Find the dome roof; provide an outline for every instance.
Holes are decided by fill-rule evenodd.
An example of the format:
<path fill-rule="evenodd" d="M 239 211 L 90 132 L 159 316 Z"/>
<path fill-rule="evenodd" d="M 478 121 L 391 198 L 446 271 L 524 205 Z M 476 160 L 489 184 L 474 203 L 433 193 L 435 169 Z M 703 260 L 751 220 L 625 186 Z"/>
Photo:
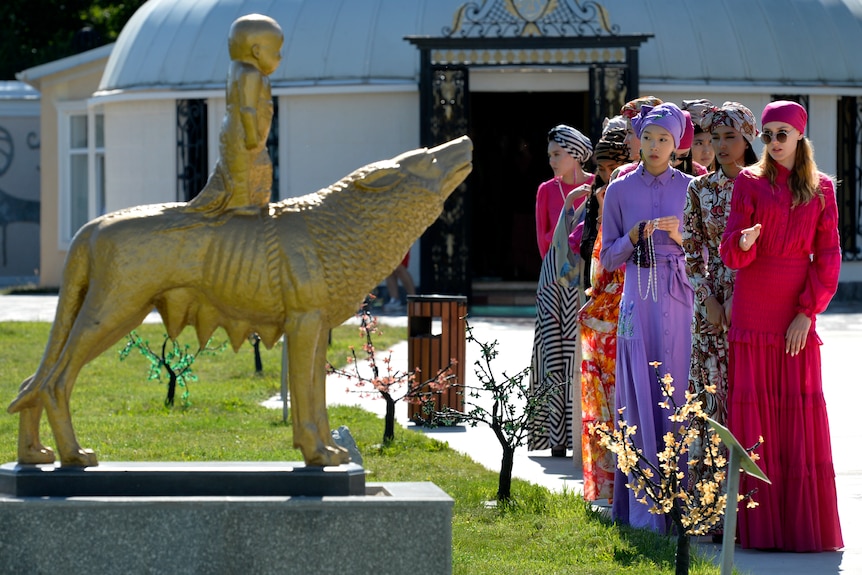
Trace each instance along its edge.
<path fill-rule="evenodd" d="M 228 61 L 227 34 L 232 21 L 247 13 L 267 14 L 279 22 L 285 33 L 282 64 L 271 76 L 273 86 L 376 84 L 416 82 L 419 72 L 418 48 L 402 39 L 406 36 L 442 36 L 465 0 L 149 0 L 132 16 L 117 41 L 100 84 L 100 92 L 164 89 L 193 90 L 223 88 Z M 640 82 L 699 84 L 793 84 L 803 86 L 858 86 L 862 76 L 862 0 L 712 0 L 695 3 L 684 0 L 600 0 L 620 35 L 653 34 L 640 48 Z M 574 0 L 556 0 L 572 6 Z"/>

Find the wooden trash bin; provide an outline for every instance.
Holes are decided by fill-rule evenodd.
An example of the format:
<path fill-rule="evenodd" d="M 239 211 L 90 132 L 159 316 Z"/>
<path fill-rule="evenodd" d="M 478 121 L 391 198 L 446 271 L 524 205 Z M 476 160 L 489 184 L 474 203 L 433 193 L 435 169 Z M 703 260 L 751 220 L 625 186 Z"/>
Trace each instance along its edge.
<path fill-rule="evenodd" d="M 463 384 L 465 380 L 467 296 L 423 295 L 407 295 L 408 336 L 408 371 L 420 370 L 416 380 L 421 384 L 436 376 L 440 370 L 448 366 L 451 359 L 457 362 L 451 369 L 455 376 L 453 384 Z M 456 385 L 434 396 L 435 409 L 439 410 L 446 407 L 460 411 L 464 410 L 464 400 L 463 389 Z M 408 402 L 408 418 L 417 423 L 423 423 L 422 405 Z"/>

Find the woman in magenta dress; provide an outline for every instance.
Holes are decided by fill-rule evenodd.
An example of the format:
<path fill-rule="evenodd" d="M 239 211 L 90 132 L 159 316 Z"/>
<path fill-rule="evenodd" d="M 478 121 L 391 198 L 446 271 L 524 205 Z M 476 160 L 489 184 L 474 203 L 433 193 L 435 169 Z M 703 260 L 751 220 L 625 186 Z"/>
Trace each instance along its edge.
<path fill-rule="evenodd" d="M 671 426 L 667 412 L 658 406 L 663 397 L 650 362 L 660 361 L 662 374 L 669 373 L 677 383 L 674 398 L 679 404 L 683 403 L 690 362 L 693 291 L 686 276 L 684 252 L 681 246 L 683 213 L 690 176 L 669 166 L 669 162 L 684 133 L 686 118 L 675 104 L 665 103 L 655 107 L 644 105 L 631 122 L 640 138 L 642 163 L 634 170 L 612 181 L 607 189 L 603 211 L 601 264 L 611 272 L 625 264 L 625 277 L 617 331 L 616 408 L 625 408 L 622 417 L 630 425 L 637 425 L 636 444 L 650 460 L 657 465 L 657 453 L 665 447 L 662 438 Z M 667 517 L 648 513 L 650 505 L 639 502 L 626 486 L 629 481 L 618 469 L 614 483 L 613 517 L 620 522 L 661 532 L 667 532 Z M 641 260 L 648 253 L 648 262 Z"/>
<path fill-rule="evenodd" d="M 771 485 L 743 475 L 740 488 L 741 494 L 757 488 L 754 499 L 759 505 L 750 509 L 742 505 L 739 511 L 739 539 L 742 547 L 802 552 L 834 550 L 843 546 L 839 519 L 827 413 L 822 388 L 820 350 L 821 342 L 815 331 L 815 315 L 825 310 L 837 288 L 841 258 L 837 228 L 838 214 L 833 181 L 816 169 L 811 146 L 804 134 L 808 116 L 804 108 L 795 102 L 779 101 L 767 105 L 762 116 L 762 138 L 766 146 L 760 162 L 740 173 L 734 184 L 730 215 L 719 251 L 727 266 L 737 269 L 729 335 L 729 428 L 745 448 L 753 445 L 762 437 L 759 464 L 771 481 Z"/>

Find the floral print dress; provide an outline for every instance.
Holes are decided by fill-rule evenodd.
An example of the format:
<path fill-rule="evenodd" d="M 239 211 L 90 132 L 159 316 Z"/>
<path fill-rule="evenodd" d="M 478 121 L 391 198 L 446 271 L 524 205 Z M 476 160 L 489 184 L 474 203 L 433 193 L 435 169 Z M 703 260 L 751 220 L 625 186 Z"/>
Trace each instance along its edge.
<path fill-rule="evenodd" d="M 617 326 L 620 300 L 622 296 L 625 277 L 625 265 L 614 271 L 606 270 L 601 264 L 599 256 L 602 246 L 600 228 L 592 253 L 591 274 L 591 288 L 586 292 L 591 298 L 579 313 L 578 320 L 581 326 L 582 363 L 581 368 L 582 449 L 584 489 L 583 494 L 585 500 L 612 499 L 615 470 L 614 454 L 599 444 L 600 436 L 589 433 L 589 425 L 605 423 L 612 430 L 616 418 L 614 409 L 617 336 Z"/>
<path fill-rule="evenodd" d="M 727 332 L 714 335 L 706 332 L 709 326 L 705 302 L 709 296 L 714 296 L 722 306 L 732 295 L 735 273 L 722 262 L 719 252 L 719 245 L 726 226 L 734 182 L 720 168 L 711 174 L 697 178 L 689 185 L 684 216 L 683 245 L 686 255 L 686 271 L 695 293 L 694 314 L 692 325 L 692 346 L 689 390 L 698 395 L 703 403 L 703 412 L 717 422 L 726 425 L 727 415 L 728 347 Z M 690 484 L 694 484 L 706 471 L 701 463 L 690 466 Z M 690 458 L 703 462 L 703 446 L 698 440 L 691 447 Z M 714 393 L 708 393 L 707 388 L 714 389 Z"/>

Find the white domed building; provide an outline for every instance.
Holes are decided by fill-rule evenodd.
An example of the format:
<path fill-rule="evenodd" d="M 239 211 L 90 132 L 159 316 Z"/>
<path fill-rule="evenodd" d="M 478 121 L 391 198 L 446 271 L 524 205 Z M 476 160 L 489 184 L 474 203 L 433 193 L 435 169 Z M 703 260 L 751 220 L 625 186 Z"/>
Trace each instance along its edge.
<path fill-rule="evenodd" d="M 862 174 L 862 0 L 712 0 L 694 3 L 681 0 L 485 0 L 352 0 L 348 2 L 301 0 L 150 0 L 132 17 L 115 44 L 24 71 L 18 77 L 42 92 L 42 173 L 41 284 L 58 285 L 67 243 L 81 223 L 104 212 L 138 204 L 188 200 L 199 190 L 216 161 L 228 63 L 227 32 L 234 18 L 258 12 L 277 19 L 285 34 L 282 65 L 270 76 L 277 109 L 269 147 L 277 168 L 272 198 L 295 197 L 326 186 L 360 165 L 467 133 L 475 140 L 474 173 L 449 202 L 443 216 L 414 247 L 411 268 L 424 293 L 470 293 L 475 304 L 496 304 L 494 288 L 512 293 L 534 289 L 539 267 L 533 211 L 537 184 L 549 178 L 545 134 L 558 123 L 573 124 L 595 140 L 602 119 L 638 95 L 652 94 L 669 101 L 698 98 L 741 101 L 757 113 L 773 99 L 795 99 L 809 108 L 809 131 L 821 169 L 838 176 L 843 249 L 842 291 L 858 298 L 862 277 Z"/>

